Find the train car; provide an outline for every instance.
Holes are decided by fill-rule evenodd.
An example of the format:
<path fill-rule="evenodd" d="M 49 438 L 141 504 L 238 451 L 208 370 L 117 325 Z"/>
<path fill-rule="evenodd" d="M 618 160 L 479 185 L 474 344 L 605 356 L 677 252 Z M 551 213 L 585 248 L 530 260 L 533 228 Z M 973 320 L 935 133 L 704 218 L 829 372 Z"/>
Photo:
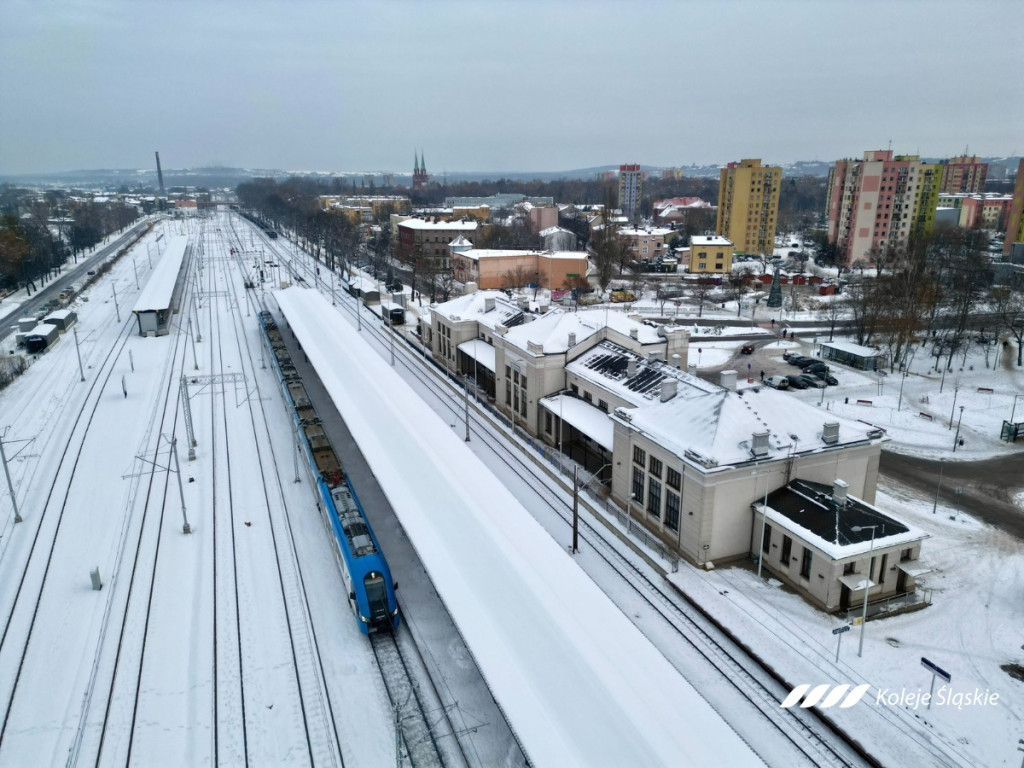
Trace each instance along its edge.
<path fill-rule="evenodd" d="M 259 320 L 271 350 L 276 371 L 300 438 L 308 474 L 319 497 L 318 507 L 325 524 L 332 536 L 349 603 L 358 620 L 359 629 L 364 634 L 396 628 L 399 622 L 399 613 L 394 584 L 389 568 L 357 496 L 333 448 L 297 373 L 271 314 L 262 310 Z"/>

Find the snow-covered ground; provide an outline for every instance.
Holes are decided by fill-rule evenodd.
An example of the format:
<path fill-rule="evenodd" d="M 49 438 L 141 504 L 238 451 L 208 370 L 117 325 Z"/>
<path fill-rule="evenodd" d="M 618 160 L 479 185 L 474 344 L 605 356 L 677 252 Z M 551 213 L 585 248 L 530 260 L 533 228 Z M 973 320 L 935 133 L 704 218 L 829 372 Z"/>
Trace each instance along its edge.
<path fill-rule="evenodd" d="M 87 390 L 107 364 L 112 378 L 94 397 L 106 429 L 89 437 L 90 468 L 69 487 L 69 534 L 61 533 L 34 633 L 46 641 L 31 648 L 0 751 L 0 765 L 67 763 L 70 748 L 85 761 L 94 753 L 105 701 L 94 692 L 113 666 L 103 638 L 127 576 L 116 575 L 124 539 L 130 540 L 141 493 L 132 490 L 147 461 L 168 462 L 167 443 L 146 430 L 165 404 L 158 384 L 172 338 L 130 339 L 104 363 L 122 333 L 136 291 L 131 263 L 123 260 L 78 304 L 80 344 L 87 381 L 81 384 L 71 332 L 0 395 L 0 427 L 24 523 L 15 524 L 6 487 L 0 487 L 0 619 L 6 616 L 61 455 L 76 439 L 71 417 L 90 399 Z M 774 580 L 760 581 L 743 565 L 706 573 L 684 566 L 670 578 L 794 683 L 870 682 L 872 694 L 858 705 L 853 725 L 870 735 L 873 718 L 893 719 L 913 740 L 935 739 L 967 765 L 1016 765 L 1024 686 L 999 667 L 1022 661 L 1020 582 L 1024 567 L 1021 541 L 942 505 L 932 514 L 933 498 L 903 487 L 881 486 L 877 504 L 930 534 L 922 556 L 936 570 L 919 580 L 932 591 L 933 605 L 922 611 L 867 623 L 863 656 L 855 655 L 860 627 L 845 635 L 838 665 L 831 631 L 845 622 L 817 612 Z M 350 765 L 378 765 L 393 762 L 391 711 L 364 639 L 356 633 L 349 613 L 333 599 L 341 581 L 306 485 L 292 483 L 290 428 L 272 376 L 238 350 L 223 365 L 247 375 L 246 389 L 224 389 L 225 411 L 215 410 L 208 390 L 193 397 L 199 459 L 185 465 L 184 496 L 194 534 L 182 535 L 176 489 L 159 480 L 168 504 L 156 579 L 165 585 L 149 628 L 154 638 L 133 757 L 141 764 L 210 764 L 214 755 L 210 737 L 211 578 L 195 555 L 211 548 L 211 513 L 228 508 L 228 491 L 208 468 L 215 423 L 230 427 L 237 460 L 251 465 L 266 446 L 281 468 L 264 472 L 281 506 L 312 513 L 291 515 L 296 552 L 307 587 L 311 625 L 330 645 L 323 657 L 326 689 L 346 704 L 335 711 Z M 974 346 L 942 378 L 925 346 L 915 356 L 907 376 L 878 377 L 841 369 L 839 387 L 788 393 L 887 429 L 888 449 L 960 462 L 1021 449 L 999 442 L 999 427 L 1014 409 L 1014 394 L 1023 391 L 1020 373 Z M 289 673 L 280 608 L 269 605 L 259 647 L 247 645 L 241 654 L 253 679 L 247 713 L 262 708 L 251 757 L 274 762 L 308 762 L 292 748 L 302 738 L 286 691 L 296 683 Z M 952 691 L 999 694 L 995 702 L 935 706 L 929 711 L 876 703 L 878 692 L 927 694 L 930 678 L 919 662 L 923 655 L 952 674 Z M 230 301 L 213 295 L 230 288 L 212 261 L 207 268 L 209 300 L 198 319 L 205 340 L 198 345 L 201 373 L 213 372 L 211 319 L 232 317 Z M 236 557 L 253 579 L 239 597 L 240 611 L 262 607 L 272 586 L 258 580 L 268 554 L 265 538 L 244 543 Z M 21 608 L 0 651 L 0 703 L 5 709 L 18 666 L 28 608 Z M 691 348 L 690 362 L 704 369 L 724 366 L 741 342 L 723 336 Z M 265 400 L 265 437 L 241 444 L 237 435 L 248 417 L 245 393 L 254 385 Z M 764 355 L 787 374 L 795 370 L 780 361 L 784 348 L 815 354 L 814 332 L 801 330 L 796 341 L 776 341 Z M 260 521 L 247 517 L 237 523 L 244 535 L 267 534 Z M 254 318 L 238 330 L 251 351 L 258 342 Z M 91 592 L 87 572 L 99 565 L 104 591 Z M 106 747 L 116 761 L 126 754 L 122 733 Z M 882 754 L 885 765 L 907 764 L 899 749 Z M 116 283 L 122 316 L 117 323 L 109 283 Z M 222 244 L 222 236 L 206 233 L 207 256 Z M 17 310 L 17 294 L 0 303 L 0 314 Z M 785 319 L 821 320 L 810 313 L 786 312 Z M 701 327 L 714 327 L 716 314 L 705 309 Z M 778 318 L 778 310 L 755 317 L 757 325 Z M 111 710 L 120 719 L 126 702 L 119 696 Z M 185 373 L 193 366 L 192 349 L 184 347 Z M 262 513 L 268 527 L 279 512 L 276 506 Z M 958 425 L 965 444 L 951 450 Z M 184 464 L 183 426 L 175 427 Z M 188 229 L 198 238 L 197 224 L 163 224 Z M 717 315 L 735 319 L 735 305 Z M 149 272 L 138 258 L 141 282 Z M 1024 420 L 1024 402 L 1014 418 Z"/>

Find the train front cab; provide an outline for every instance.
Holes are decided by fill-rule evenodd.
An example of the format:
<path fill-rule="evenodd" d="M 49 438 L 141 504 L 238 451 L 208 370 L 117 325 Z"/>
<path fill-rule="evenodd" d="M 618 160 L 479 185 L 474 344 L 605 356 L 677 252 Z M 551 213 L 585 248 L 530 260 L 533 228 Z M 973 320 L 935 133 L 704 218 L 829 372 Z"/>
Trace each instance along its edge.
<path fill-rule="evenodd" d="M 372 632 L 396 628 L 398 623 L 398 609 L 393 590 L 389 588 L 389 579 L 387 574 L 376 570 L 372 570 L 366 574 L 363 580 L 364 592 L 367 604 L 366 617 L 361 616 L 366 623 L 368 632 Z"/>

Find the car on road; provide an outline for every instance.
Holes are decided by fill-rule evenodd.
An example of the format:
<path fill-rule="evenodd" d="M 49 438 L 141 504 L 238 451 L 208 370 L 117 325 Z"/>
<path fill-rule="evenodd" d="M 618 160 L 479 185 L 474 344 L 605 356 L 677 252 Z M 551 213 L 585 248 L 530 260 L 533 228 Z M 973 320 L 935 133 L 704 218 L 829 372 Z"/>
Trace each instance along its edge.
<path fill-rule="evenodd" d="M 803 375 L 794 375 L 787 375 L 786 378 L 790 384 L 788 388 L 795 389 L 808 389 L 808 384 L 803 379 Z"/>
<path fill-rule="evenodd" d="M 789 381 L 787 377 L 782 375 L 773 375 L 765 379 L 765 384 L 775 389 L 787 389 L 789 386 Z"/>
<path fill-rule="evenodd" d="M 811 374 L 801 374 L 800 377 L 807 386 L 813 388 L 823 388 L 827 385 L 825 381 Z"/>
<path fill-rule="evenodd" d="M 753 345 L 743 345 L 740 349 L 741 354 L 753 354 L 754 350 Z"/>

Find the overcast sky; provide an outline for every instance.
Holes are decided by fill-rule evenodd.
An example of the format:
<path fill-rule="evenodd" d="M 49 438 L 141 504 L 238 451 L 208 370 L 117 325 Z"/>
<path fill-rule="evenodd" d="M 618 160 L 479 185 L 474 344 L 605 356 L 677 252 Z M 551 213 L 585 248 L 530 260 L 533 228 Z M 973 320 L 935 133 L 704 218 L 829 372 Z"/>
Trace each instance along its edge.
<path fill-rule="evenodd" d="M 859 156 L 868 148 L 943 157 L 964 151 L 997 156 L 1024 153 L 1024 11 L 1019 0 L 832 1 L 708 0 L 704 2 L 598 2 L 541 0 L 449 2 L 201 0 L 92 0 L 70 1 L 0 0 L 0 174 L 153 166 L 155 149 L 167 169 L 212 165 L 323 171 L 411 171 L 414 151 L 423 150 L 429 171 L 551 171 L 629 162 L 655 166 L 719 163 L 755 156 L 771 163 Z"/>

